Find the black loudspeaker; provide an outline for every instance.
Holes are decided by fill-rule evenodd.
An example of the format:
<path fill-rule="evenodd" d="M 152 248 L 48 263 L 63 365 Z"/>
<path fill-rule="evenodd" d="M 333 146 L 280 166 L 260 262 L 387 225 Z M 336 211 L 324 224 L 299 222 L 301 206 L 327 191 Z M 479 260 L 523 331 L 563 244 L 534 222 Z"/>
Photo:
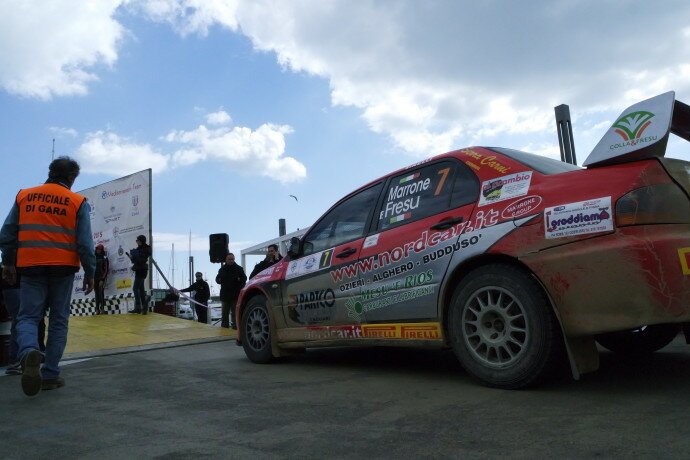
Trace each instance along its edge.
<path fill-rule="evenodd" d="M 229 252 L 228 246 L 229 244 L 229 236 L 225 233 L 219 234 L 209 234 L 209 247 L 210 263 L 220 263 L 224 262 L 226 257 Z"/>

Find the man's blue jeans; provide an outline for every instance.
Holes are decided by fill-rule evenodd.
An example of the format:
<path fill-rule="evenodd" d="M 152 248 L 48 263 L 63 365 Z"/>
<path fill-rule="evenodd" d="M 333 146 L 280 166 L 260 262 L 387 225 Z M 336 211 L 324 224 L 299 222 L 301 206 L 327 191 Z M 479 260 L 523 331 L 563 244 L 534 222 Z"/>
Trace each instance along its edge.
<path fill-rule="evenodd" d="M 50 309 L 47 343 L 46 344 L 45 361 L 41 372 L 44 379 L 58 378 L 60 371 L 58 364 L 63 355 L 67 340 L 70 307 L 74 278 L 74 274 L 62 277 L 46 276 L 22 276 L 20 286 L 20 307 L 16 325 L 18 348 L 18 355 L 21 359 L 32 349 L 39 350 L 38 335 L 38 326 L 45 314 L 46 309 Z"/>
<path fill-rule="evenodd" d="M 11 324 L 9 351 L 9 359 L 11 363 L 18 361 L 18 351 L 16 327 L 20 303 L 19 289 L 3 289 L 2 293 L 4 300 L 5 306 L 12 319 Z"/>

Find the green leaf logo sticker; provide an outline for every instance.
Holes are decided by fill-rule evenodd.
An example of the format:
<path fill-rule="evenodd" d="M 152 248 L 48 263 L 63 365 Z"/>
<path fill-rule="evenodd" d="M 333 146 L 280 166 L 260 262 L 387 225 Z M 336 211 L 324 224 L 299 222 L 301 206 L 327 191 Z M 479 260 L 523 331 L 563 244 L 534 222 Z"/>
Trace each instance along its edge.
<path fill-rule="evenodd" d="M 655 116 L 653 113 L 646 111 L 636 111 L 623 116 L 614 123 L 612 127 L 615 128 L 615 132 L 621 136 L 625 142 L 634 139 L 639 139 L 645 130 L 651 123 L 651 118 Z"/>

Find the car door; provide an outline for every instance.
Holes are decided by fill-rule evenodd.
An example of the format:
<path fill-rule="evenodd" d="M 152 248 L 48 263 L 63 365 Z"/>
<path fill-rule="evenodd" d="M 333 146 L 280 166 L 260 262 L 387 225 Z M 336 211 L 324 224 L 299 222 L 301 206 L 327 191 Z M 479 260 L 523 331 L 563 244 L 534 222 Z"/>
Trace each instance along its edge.
<path fill-rule="evenodd" d="M 462 249 L 463 244 L 460 236 L 467 226 L 479 192 L 478 180 L 465 164 L 449 159 L 409 169 L 391 178 L 384 189 L 384 196 L 376 215 L 375 232 L 365 239 L 360 259 L 360 295 L 349 300 L 349 314 L 351 319 L 358 322 L 388 322 L 425 320 L 436 318 L 439 289 L 453 253 Z"/>
<path fill-rule="evenodd" d="M 339 324 L 345 321 L 345 306 L 350 297 L 359 293 L 357 288 L 343 288 L 342 278 L 338 274 L 356 270 L 358 260 L 366 232 L 370 225 L 383 184 L 381 181 L 342 200 L 328 211 L 302 238 L 300 256 L 289 262 L 282 286 L 283 310 L 287 327 L 295 327 L 319 324 Z"/>

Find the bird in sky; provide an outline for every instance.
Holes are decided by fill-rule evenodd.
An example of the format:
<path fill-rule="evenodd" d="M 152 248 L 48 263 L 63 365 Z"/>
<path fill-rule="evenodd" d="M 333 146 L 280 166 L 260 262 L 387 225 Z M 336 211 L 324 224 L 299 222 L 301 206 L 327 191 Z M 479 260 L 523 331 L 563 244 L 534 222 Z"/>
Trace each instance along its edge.
<path fill-rule="evenodd" d="M 296 202 L 298 202 L 298 198 L 294 195 L 288 195 L 293 198 L 294 198 Z"/>

